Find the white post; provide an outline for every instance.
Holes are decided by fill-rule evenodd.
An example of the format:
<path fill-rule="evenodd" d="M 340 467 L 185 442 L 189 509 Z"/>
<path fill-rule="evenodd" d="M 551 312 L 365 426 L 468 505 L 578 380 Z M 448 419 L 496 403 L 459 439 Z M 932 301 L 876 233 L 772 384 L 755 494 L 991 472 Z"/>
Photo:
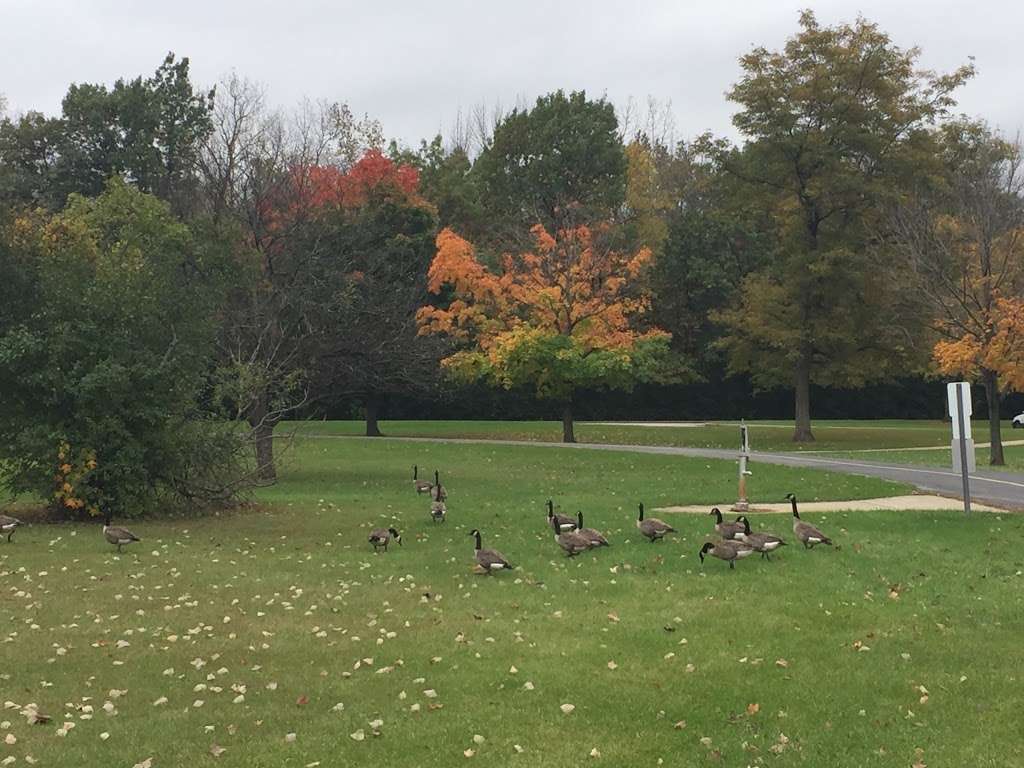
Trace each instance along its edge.
<path fill-rule="evenodd" d="M 732 507 L 732 511 L 743 512 L 749 511 L 749 504 L 746 492 L 746 477 L 752 473 L 747 468 L 750 450 L 749 445 L 748 427 L 742 419 L 740 429 L 741 433 L 741 443 L 739 459 L 738 500 Z"/>
<path fill-rule="evenodd" d="M 972 406 L 969 382 L 955 382 L 947 385 L 947 396 L 949 412 L 951 419 L 953 438 L 951 442 L 952 463 L 954 471 L 959 470 L 962 476 L 964 508 L 965 514 L 970 514 L 971 508 L 969 473 L 976 470 L 976 465 L 973 438 L 971 440 L 971 424 Z"/>

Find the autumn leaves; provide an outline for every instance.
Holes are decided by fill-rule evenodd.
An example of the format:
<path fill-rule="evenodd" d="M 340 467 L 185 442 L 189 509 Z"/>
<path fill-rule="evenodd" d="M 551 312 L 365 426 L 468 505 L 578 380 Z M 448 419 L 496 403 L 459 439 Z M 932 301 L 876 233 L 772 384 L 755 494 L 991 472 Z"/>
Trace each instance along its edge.
<path fill-rule="evenodd" d="M 531 387 L 537 396 L 570 406 L 575 390 L 582 387 L 628 389 L 638 381 L 654 375 L 662 358 L 667 358 L 669 333 L 643 324 L 650 297 L 642 281 L 653 255 L 645 246 L 631 253 L 611 246 L 611 225 L 569 227 L 552 233 L 538 223 L 531 230 L 533 249 L 517 254 L 505 253 L 496 272 L 480 262 L 473 245 L 447 227 L 437 237 L 438 252 L 429 270 L 428 290 L 438 298 L 418 312 L 421 335 L 443 334 L 460 343 L 461 348 L 443 360 L 443 367 L 459 381 L 486 381 L 496 387 Z"/>

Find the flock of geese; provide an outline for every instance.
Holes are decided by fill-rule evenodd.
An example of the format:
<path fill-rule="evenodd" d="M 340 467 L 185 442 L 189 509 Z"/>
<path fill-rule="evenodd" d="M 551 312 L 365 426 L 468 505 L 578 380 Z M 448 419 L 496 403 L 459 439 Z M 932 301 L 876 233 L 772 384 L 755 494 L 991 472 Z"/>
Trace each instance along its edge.
<path fill-rule="evenodd" d="M 757 552 L 765 559 L 771 560 L 771 553 L 787 543 L 779 536 L 765 531 L 753 532 L 747 517 L 741 514 L 733 521 L 724 520 L 721 510 L 715 506 L 708 514 L 715 516 L 714 530 L 719 536 L 718 540 L 705 542 L 698 553 L 702 564 L 708 555 L 729 563 L 730 568 L 735 568 L 735 563 Z M 546 501 L 547 521 L 556 543 L 570 558 L 592 549 L 611 546 L 607 537 L 599 531 L 585 526 L 581 510 L 575 517 L 555 513 L 553 500 Z M 447 491 L 440 481 L 439 471 L 435 471 L 433 483 L 419 478 L 418 466 L 413 467 L 414 488 L 417 494 L 430 494 L 430 517 L 434 523 L 444 523 L 447 518 Z M 474 528 L 469 535 L 474 538 L 474 561 L 479 572 L 489 574 L 515 567 L 499 550 L 482 548 L 482 533 Z M 786 496 L 792 507 L 794 537 L 808 549 L 821 544 L 833 545 L 833 541 L 818 529 L 800 518 L 796 496 L 791 493 Z M 677 530 L 660 519 L 645 516 L 644 504 L 639 503 L 636 523 L 637 531 L 652 544 Z M 124 546 L 142 540 L 124 527 L 111 525 L 111 517 L 107 516 L 102 530 L 105 540 L 122 552 Z M 395 527 L 373 529 L 367 537 L 375 552 L 382 549 L 386 552 L 390 543 L 402 544 L 401 534 Z M 24 524 L 20 519 L 0 514 L 0 535 L 6 535 L 9 544 L 17 528 Z"/>
<path fill-rule="evenodd" d="M 719 536 L 718 540 L 705 542 L 698 553 L 702 564 L 708 555 L 729 563 L 731 569 L 735 568 L 735 562 L 759 552 L 763 559 L 771 560 L 771 553 L 787 543 L 784 539 L 773 533 L 752 530 L 747 515 L 740 515 L 733 521 L 725 521 L 719 508 L 715 507 L 708 514 L 715 516 L 714 530 Z M 610 546 L 608 539 L 600 531 L 585 527 L 581 510 L 575 517 L 556 513 L 553 501 L 549 499 L 546 503 L 548 525 L 552 530 L 555 542 L 570 558 L 592 549 Z M 413 466 L 414 486 L 417 494 L 427 493 L 431 495 L 431 517 L 434 522 L 445 522 L 447 492 L 440 481 L 439 472 L 435 470 L 433 483 L 419 478 L 418 467 Z M 515 567 L 499 550 L 483 548 L 481 530 L 473 529 L 469 535 L 474 538 L 474 561 L 479 572 L 489 574 Z M 785 499 L 791 502 L 794 536 L 808 549 L 819 544 L 833 545 L 833 541 L 818 529 L 800 518 L 796 496 L 790 492 Z M 653 544 L 677 530 L 658 518 L 645 517 L 644 503 L 639 503 L 636 526 L 640 534 Z M 373 529 L 368 538 L 375 551 L 386 549 L 392 540 L 401 545 L 401 536 L 395 527 Z"/>

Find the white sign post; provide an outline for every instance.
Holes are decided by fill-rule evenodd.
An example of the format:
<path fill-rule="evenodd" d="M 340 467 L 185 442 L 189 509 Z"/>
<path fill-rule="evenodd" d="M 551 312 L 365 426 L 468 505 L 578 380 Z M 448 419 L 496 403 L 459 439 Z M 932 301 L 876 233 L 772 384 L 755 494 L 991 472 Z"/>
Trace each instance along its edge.
<path fill-rule="evenodd" d="M 952 428 L 951 454 L 954 471 L 960 471 L 962 477 L 965 514 L 970 514 L 970 500 L 969 473 L 976 470 L 974 443 L 971 437 L 971 423 L 972 407 L 969 382 L 956 382 L 947 384 L 947 397 L 949 414 L 951 418 Z"/>

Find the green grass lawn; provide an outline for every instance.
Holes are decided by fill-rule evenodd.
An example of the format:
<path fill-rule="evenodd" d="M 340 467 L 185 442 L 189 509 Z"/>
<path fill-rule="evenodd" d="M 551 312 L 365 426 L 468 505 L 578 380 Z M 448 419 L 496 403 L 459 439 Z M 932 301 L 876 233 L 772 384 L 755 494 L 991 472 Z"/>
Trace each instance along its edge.
<path fill-rule="evenodd" d="M 306 440 L 286 453 L 281 483 L 259 493 L 260 506 L 227 516 L 131 523 L 144 542 L 120 557 L 104 543 L 97 525 L 32 525 L 0 545 L 0 699 L 22 705 L 34 701 L 54 722 L 30 727 L 14 708 L 4 709 L 0 754 L 24 765 L 131 766 L 151 757 L 153 766 L 437 766 L 710 765 L 843 766 L 1014 766 L 1024 764 L 1019 728 L 1019 647 L 1024 628 L 1022 585 L 1024 517 L 943 513 L 838 513 L 808 516 L 836 539 L 839 550 L 787 547 L 770 563 L 748 558 L 731 571 L 719 560 L 699 564 L 696 551 L 712 527 L 706 515 L 672 516 L 679 534 L 655 546 L 638 540 L 633 524 L 635 504 L 706 503 L 732 497 L 736 478 L 733 463 L 609 452 L 578 452 L 531 446 L 449 445 L 392 441 Z M 852 498 L 905 492 L 905 488 L 876 480 L 765 466 L 756 477 L 756 498 Z M 543 503 L 549 496 L 610 536 L 613 547 L 567 560 L 544 528 Z M 433 525 L 411 485 L 411 464 L 441 469 L 450 494 L 448 524 Z M 470 528 L 520 566 L 496 577 L 473 576 Z M 365 540 L 369 527 L 392 523 L 403 531 L 405 545 L 374 556 Z M 786 535 L 789 517 L 769 516 L 756 522 Z"/>
<path fill-rule="evenodd" d="M 793 423 L 782 421 L 749 421 L 751 445 L 754 450 L 781 451 L 844 451 L 883 448 L 910 448 L 949 445 L 950 426 L 942 421 L 847 421 L 820 421 L 814 423 L 815 443 L 796 445 L 791 440 Z M 638 444 L 690 447 L 739 448 L 739 424 L 713 422 L 701 427 L 655 427 L 611 425 L 584 422 L 576 424 L 576 438 L 580 442 L 633 445 Z M 560 422 L 470 421 L 387 421 L 381 423 L 382 432 L 390 436 L 496 439 L 547 442 L 559 442 L 562 434 Z M 280 430 L 299 430 L 308 434 L 331 435 L 362 435 L 365 425 L 359 421 L 309 421 L 281 425 Z M 975 436 L 987 435 L 987 423 L 975 422 L 973 427 Z M 1005 440 L 1021 433 L 1012 431 L 1006 422 Z"/>
<path fill-rule="evenodd" d="M 852 453 L 848 452 L 831 452 L 826 455 L 847 458 L 854 458 L 862 460 L 931 466 L 951 467 L 950 449 L 939 451 L 921 450 L 873 451 Z M 993 467 L 989 465 L 989 448 L 976 448 L 975 452 L 977 468 L 1019 472 L 1024 471 L 1024 446 L 1004 445 L 1005 466 Z"/>

